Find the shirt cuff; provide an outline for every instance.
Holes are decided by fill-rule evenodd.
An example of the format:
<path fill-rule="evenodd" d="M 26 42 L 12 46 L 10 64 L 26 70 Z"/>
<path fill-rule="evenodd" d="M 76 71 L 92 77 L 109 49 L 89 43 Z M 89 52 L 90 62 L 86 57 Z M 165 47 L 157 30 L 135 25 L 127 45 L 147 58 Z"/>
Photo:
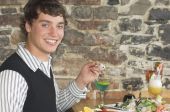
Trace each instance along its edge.
<path fill-rule="evenodd" d="M 74 80 L 73 83 L 72 81 L 69 87 L 69 89 L 74 96 L 81 99 L 85 99 L 86 98 L 86 94 L 88 91 L 87 87 L 86 87 L 83 89 L 82 90 L 78 88 L 77 84 L 76 84 Z"/>

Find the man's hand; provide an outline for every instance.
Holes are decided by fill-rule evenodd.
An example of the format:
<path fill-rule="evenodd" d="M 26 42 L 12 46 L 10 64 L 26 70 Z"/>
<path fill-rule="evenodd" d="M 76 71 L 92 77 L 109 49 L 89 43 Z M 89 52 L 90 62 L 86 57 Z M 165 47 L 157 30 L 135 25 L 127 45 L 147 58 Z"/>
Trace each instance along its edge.
<path fill-rule="evenodd" d="M 99 74 L 101 74 L 101 73 L 103 69 L 104 65 L 102 65 L 96 62 L 90 62 L 86 64 L 82 67 L 82 68 L 80 72 L 75 81 L 77 85 L 80 89 L 82 89 L 88 84 L 92 82 L 96 79 L 98 78 Z"/>

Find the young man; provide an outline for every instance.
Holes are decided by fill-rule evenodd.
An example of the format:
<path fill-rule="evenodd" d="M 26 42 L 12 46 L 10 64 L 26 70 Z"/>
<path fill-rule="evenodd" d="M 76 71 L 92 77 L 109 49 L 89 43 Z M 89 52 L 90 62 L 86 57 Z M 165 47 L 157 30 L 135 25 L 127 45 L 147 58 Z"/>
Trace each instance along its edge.
<path fill-rule="evenodd" d="M 24 17 L 21 26 L 21 30 L 23 30 L 26 36 L 26 42 L 19 43 L 18 48 L 15 53 L 8 58 L 0 67 L 0 112 L 64 112 L 81 99 L 85 97 L 86 93 L 86 85 L 90 83 L 95 80 L 100 72 L 100 70 L 94 62 L 84 65 L 76 79 L 71 83 L 70 83 L 66 89 L 60 91 L 54 79 L 51 68 L 51 59 L 50 54 L 55 51 L 58 46 L 62 40 L 64 35 L 64 27 L 66 23 L 65 12 L 63 6 L 56 0 L 29 0 L 24 9 Z"/>

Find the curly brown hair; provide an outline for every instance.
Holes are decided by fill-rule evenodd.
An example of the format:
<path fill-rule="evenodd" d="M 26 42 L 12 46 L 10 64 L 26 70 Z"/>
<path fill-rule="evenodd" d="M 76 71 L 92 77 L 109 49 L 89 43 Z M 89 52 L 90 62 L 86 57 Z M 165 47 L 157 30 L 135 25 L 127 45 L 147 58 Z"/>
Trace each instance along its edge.
<path fill-rule="evenodd" d="M 25 28 L 25 23 L 27 22 L 31 25 L 34 19 L 37 19 L 39 15 L 39 12 L 44 12 L 42 13 L 48 14 L 52 16 L 62 16 L 64 18 L 65 26 L 67 23 L 66 16 L 66 12 L 64 6 L 57 0 L 29 0 L 25 6 L 23 10 L 24 10 L 24 13 L 22 17 L 21 15 L 21 20 L 20 27 L 22 32 L 24 33 L 25 37 L 27 37 L 27 32 Z"/>

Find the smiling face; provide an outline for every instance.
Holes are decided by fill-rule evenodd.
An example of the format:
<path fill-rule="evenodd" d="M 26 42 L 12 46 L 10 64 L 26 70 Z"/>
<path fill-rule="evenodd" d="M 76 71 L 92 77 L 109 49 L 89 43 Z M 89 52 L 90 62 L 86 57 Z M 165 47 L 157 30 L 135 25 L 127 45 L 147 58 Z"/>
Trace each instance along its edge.
<path fill-rule="evenodd" d="M 26 47 L 31 53 L 32 54 L 38 58 L 42 60 L 47 60 L 50 53 L 54 52 L 60 43 L 63 38 L 64 34 L 64 18 L 61 16 L 51 16 L 47 14 L 40 12 L 39 16 L 36 20 L 35 18 L 31 24 L 30 25 L 27 21 L 25 26 L 26 28 L 27 33 L 28 31 L 28 36 L 26 44 Z"/>

